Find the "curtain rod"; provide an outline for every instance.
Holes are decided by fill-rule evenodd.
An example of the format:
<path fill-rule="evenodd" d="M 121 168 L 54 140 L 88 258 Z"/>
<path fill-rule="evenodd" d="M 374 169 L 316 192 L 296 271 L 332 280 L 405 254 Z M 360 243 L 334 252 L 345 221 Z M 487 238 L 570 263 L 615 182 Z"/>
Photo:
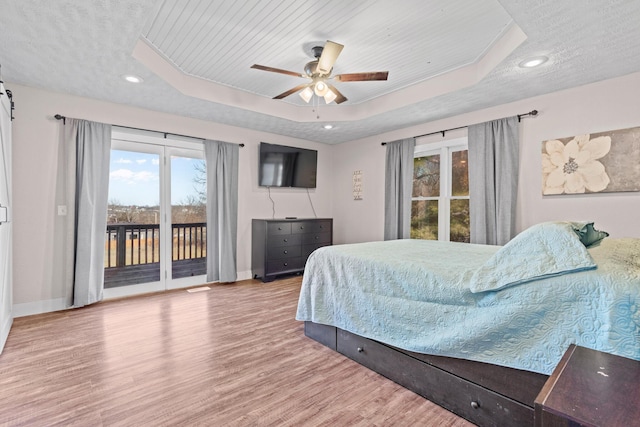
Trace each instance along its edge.
<path fill-rule="evenodd" d="M 192 136 L 168 132 L 155 131 L 147 129 L 138 128 L 134 127 L 118 125 L 111 125 L 118 127 L 128 129 L 145 131 L 162 133 L 167 140 L 167 135 L 171 135 L 190 138 L 197 139 L 206 140 L 203 138 L 196 137 Z M 59 114 L 54 115 L 55 120 L 62 120 L 65 125 L 66 123 L 66 117 Z M 244 148 L 245 144 L 241 143 L 240 142 L 239 146 Z"/>
<path fill-rule="evenodd" d="M 433 132 L 416 136 L 414 136 L 414 138 L 418 138 L 437 134 L 442 134 L 442 137 L 444 137 L 446 132 L 467 128 L 469 126 L 462 126 L 460 127 L 452 128 L 435 132 Z M 534 117 L 538 115 L 538 111 L 537 110 L 533 110 L 529 112 L 517 115 L 518 121 L 519 123 L 523 117 L 530 116 Z M 382 142 L 381 145 L 384 145 L 383 146 L 387 144 L 386 142 Z"/>

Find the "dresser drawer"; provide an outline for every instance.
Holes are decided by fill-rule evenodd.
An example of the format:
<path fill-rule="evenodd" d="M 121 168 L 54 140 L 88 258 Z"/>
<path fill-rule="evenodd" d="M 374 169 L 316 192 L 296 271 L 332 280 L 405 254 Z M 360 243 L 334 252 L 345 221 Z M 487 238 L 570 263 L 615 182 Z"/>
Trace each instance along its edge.
<path fill-rule="evenodd" d="M 291 223 L 292 233 L 300 234 L 307 233 L 312 231 L 312 223 L 308 222 L 295 222 Z"/>
<path fill-rule="evenodd" d="M 269 248 L 276 247 L 293 246 L 300 245 L 302 241 L 302 236 L 304 235 L 298 234 L 277 234 L 270 237 L 267 242 Z"/>
<path fill-rule="evenodd" d="M 302 244 L 310 244 L 314 243 L 319 244 L 327 244 L 331 243 L 332 239 L 331 232 L 323 232 L 321 233 L 313 233 L 302 235 Z"/>
<path fill-rule="evenodd" d="M 301 270 L 304 266 L 305 259 L 298 257 L 293 257 L 295 258 L 282 259 L 267 261 L 266 270 L 265 274 L 269 275 Z"/>
<path fill-rule="evenodd" d="M 291 234 L 292 228 L 292 224 L 289 222 L 269 222 L 267 225 L 267 232 L 268 236 L 288 234 Z"/>
<path fill-rule="evenodd" d="M 332 221 L 320 220 L 318 221 L 313 221 L 295 222 L 291 223 L 292 228 L 291 232 L 299 234 L 308 233 L 316 233 L 327 232 L 331 235 L 332 225 Z"/>
<path fill-rule="evenodd" d="M 301 256 L 301 251 L 302 249 L 300 245 L 295 246 L 270 247 L 267 248 L 267 260 L 273 260 L 280 259 L 297 257 Z"/>
<path fill-rule="evenodd" d="M 327 232 L 331 234 L 332 230 L 332 221 L 318 221 L 314 223 L 313 222 L 312 232 L 317 233 L 323 232 Z"/>
<path fill-rule="evenodd" d="M 371 369 L 476 424 L 486 426 L 501 426 L 506 425 L 533 426 L 534 418 L 533 408 L 527 406 L 484 388 L 398 351 L 381 343 L 357 336 L 338 328 L 336 346 L 338 352 Z"/>

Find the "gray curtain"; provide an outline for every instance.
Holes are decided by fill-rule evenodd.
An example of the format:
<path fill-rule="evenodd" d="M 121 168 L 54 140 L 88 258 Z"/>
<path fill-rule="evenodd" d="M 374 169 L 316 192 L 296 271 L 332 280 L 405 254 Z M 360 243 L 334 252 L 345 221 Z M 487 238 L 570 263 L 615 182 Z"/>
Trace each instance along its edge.
<path fill-rule="evenodd" d="M 238 205 L 238 178 L 239 146 L 235 144 L 208 140 L 204 142 L 207 173 L 207 281 L 234 282 L 237 278 L 237 227 Z"/>
<path fill-rule="evenodd" d="M 68 209 L 66 251 L 68 255 L 66 277 L 72 289 L 72 303 L 74 307 L 80 307 L 100 301 L 103 297 L 105 236 L 106 231 L 111 138 L 111 125 L 76 119 L 66 119 L 64 130 L 64 147 L 66 155 L 67 173 L 66 197 Z"/>
<path fill-rule="evenodd" d="M 415 139 L 410 138 L 391 142 L 386 144 L 385 182 L 385 208 L 384 231 L 384 240 L 406 239 L 410 237 L 411 203 L 413 176 L 413 170 Z"/>
<path fill-rule="evenodd" d="M 515 218 L 519 163 L 519 147 L 518 120 L 516 116 L 470 126 L 468 132 L 469 174 L 470 196 L 470 213 L 471 243 L 498 245 L 505 245 L 515 234 Z"/>

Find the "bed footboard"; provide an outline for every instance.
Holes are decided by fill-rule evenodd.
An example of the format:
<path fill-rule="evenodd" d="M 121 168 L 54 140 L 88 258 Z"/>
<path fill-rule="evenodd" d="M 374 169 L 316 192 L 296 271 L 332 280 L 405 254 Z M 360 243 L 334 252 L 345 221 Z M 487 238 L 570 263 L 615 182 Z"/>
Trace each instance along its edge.
<path fill-rule="evenodd" d="M 325 345 L 454 413 L 480 426 L 534 426 L 534 400 L 548 376 L 540 374 L 458 359 L 422 355 L 401 350 L 348 332 L 331 326 L 305 322 L 305 335 Z"/>

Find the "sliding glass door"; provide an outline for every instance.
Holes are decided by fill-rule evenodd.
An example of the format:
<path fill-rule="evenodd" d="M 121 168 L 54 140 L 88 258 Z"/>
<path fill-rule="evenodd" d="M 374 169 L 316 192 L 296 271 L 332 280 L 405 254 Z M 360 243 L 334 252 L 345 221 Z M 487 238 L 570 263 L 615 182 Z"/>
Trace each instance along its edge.
<path fill-rule="evenodd" d="M 108 217 L 105 238 L 105 297 L 113 297 L 185 287 L 204 283 L 206 271 L 206 172 L 201 145 L 183 143 L 176 141 L 177 146 L 169 145 L 165 139 L 134 136 L 130 138 L 114 138 L 112 142 L 108 204 Z"/>
<path fill-rule="evenodd" d="M 206 239 L 207 235 L 206 218 L 206 166 L 201 152 L 199 157 L 191 150 L 172 148 L 167 150 L 167 155 L 170 160 L 171 228 L 171 276 L 178 286 L 183 283 L 191 283 L 190 277 L 206 275 Z"/>

